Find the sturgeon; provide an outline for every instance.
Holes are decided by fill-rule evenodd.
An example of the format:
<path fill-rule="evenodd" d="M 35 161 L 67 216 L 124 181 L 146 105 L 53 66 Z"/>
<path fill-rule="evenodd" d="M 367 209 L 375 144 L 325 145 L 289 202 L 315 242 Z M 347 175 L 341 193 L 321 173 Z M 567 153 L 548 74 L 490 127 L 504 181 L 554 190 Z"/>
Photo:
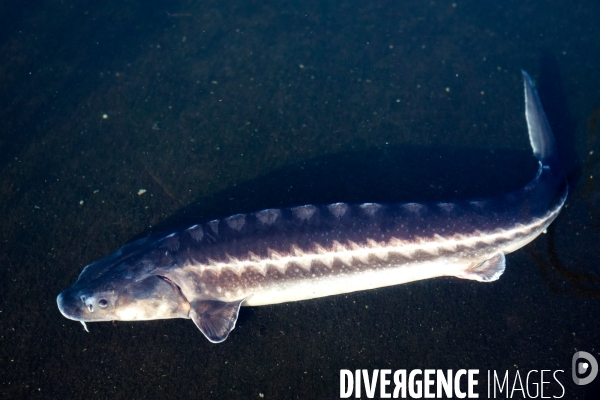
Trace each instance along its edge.
<path fill-rule="evenodd" d="M 86 322 L 120 320 L 126 321 L 177 318 L 190 318 L 211 343 L 223 342 L 235 326 L 241 305 L 256 306 L 303 300 L 383 287 L 442 276 L 450 276 L 484 282 L 496 281 L 505 270 L 505 255 L 526 245 L 543 232 L 558 215 L 566 200 L 569 186 L 557 160 L 554 138 L 531 78 L 523 71 L 525 94 L 525 112 L 531 146 L 539 162 L 539 169 L 534 179 L 521 189 L 498 197 L 441 203 L 382 203 L 307 205 L 239 214 L 198 224 L 166 234 L 156 234 L 127 244 L 114 253 L 85 267 L 76 282 L 57 296 L 58 309 L 66 318 L 81 322 L 87 331 Z"/>

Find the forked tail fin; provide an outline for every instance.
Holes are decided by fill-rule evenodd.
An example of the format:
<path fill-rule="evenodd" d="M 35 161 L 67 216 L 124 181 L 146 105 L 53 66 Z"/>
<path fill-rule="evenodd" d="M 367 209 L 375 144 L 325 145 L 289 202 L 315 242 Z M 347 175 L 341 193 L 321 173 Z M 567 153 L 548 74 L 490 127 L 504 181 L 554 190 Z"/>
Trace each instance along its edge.
<path fill-rule="evenodd" d="M 530 77 L 527 72 L 522 71 L 524 81 L 525 97 L 525 111 L 529 134 L 530 141 L 534 154 L 543 166 L 549 166 L 552 170 L 556 163 L 556 146 L 554 137 L 545 114 L 537 92 Z"/>

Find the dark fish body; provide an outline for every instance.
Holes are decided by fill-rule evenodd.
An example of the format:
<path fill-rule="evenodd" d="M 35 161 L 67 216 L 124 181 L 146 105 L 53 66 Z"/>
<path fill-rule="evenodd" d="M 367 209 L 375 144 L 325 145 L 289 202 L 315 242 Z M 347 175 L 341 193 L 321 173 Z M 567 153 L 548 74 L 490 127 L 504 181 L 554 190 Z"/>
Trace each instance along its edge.
<path fill-rule="evenodd" d="M 60 311 L 68 318 L 83 322 L 107 320 L 143 320 L 173 318 L 191 318 L 210 341 L 224 341 L 235 325 L 240 305 L 262 305 L 301 300 L 381 287 L 441 276 L 452 276 L 486 282 L 497 280 L 506 268 L 504 255 L 522 247 L 537 237 L 557 216 L 567 197 L 566 180 L 556 161 L 553 137 L 530 79 L 525 73 L 526 114 L 531 143 L 541 165 L 536 177 L 523 188 L 499 197 L 447 203 L 419 203 L 385 204 L 380 203 L 312 205 L 278 209 L 269 209 L 207 222 L 166 234 L 159 234 L 128 244 L 113 254 L 86 267 L 75 284 L 57 298 Z"/>

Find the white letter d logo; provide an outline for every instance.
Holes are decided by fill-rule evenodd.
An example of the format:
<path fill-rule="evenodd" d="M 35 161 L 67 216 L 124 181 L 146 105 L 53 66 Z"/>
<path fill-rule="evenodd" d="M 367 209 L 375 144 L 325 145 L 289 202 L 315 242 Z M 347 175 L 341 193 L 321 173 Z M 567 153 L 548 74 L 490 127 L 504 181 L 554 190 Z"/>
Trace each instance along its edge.
<path fill-rule="evenodd" d="M 575 384 L 580 385 L 586 385 L 592 382 L 596 377 L 598 373 L 598 364 L 595 358 L 591 354 L 584 351 L 578 351 L 573 355 L 572 362 L 572 378 Z M 588 371 L 591 366 L 591 369 L 588 376 L 584 378 L 579 378 L 578 375 L 583 375 Z M 588 362 L 583 362 L 577 363 L 580 359 L 584 359 Z"/>

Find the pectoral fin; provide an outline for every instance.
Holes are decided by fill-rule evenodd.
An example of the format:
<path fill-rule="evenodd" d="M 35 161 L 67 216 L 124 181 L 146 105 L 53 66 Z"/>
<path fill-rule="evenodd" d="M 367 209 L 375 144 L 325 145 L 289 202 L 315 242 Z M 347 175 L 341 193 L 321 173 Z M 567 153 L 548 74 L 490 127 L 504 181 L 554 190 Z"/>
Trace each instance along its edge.
<path fill-rule="evenodd" d="M 189 314 L 192 320 L 209 341 L 213 343 L 218 343 L 223 342 L 234 328 L 237 320 L 240 307 L 244 300 L 233 302 L 224 302 L 213 300 L 197 300 L 191 303 L 191 309 Z"/>
<path fill-rule="evenodd" d="M 506 263 L 504 253 L 500 252 L 485 260 L 482 262 L 475 263 L 471 265 L 459 274 L 457 277 L 465 279 L 469 279 L 484 282 L 489 282 L 497 280 L 502 274 L 504 272 Z"/>

